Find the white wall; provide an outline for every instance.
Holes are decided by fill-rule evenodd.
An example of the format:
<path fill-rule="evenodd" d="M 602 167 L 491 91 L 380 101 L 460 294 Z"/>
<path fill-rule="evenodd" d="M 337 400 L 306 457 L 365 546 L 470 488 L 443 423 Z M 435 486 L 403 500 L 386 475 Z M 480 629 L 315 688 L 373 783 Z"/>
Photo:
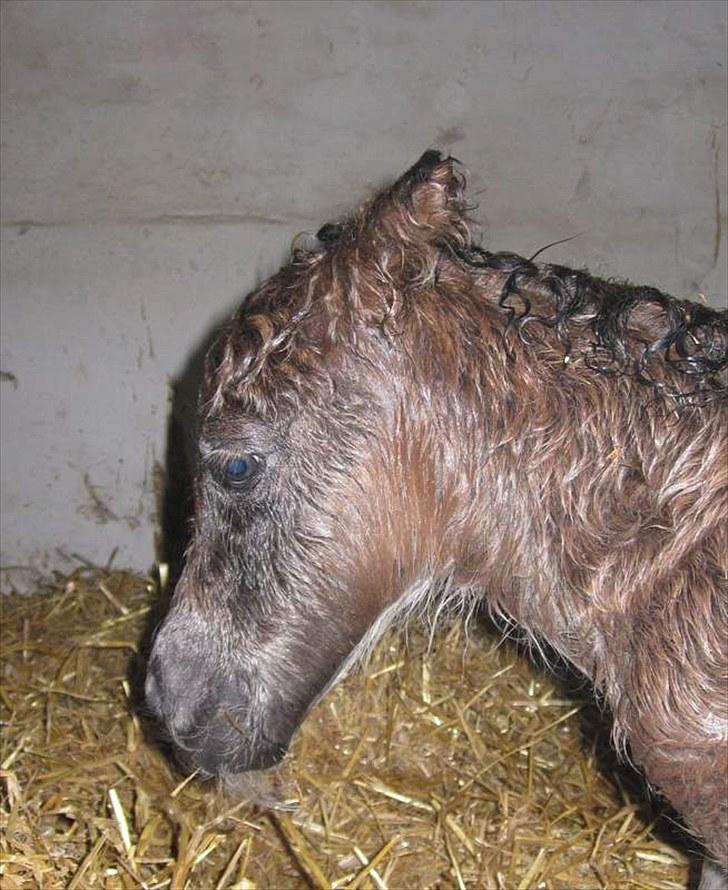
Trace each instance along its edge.
<path fill-rule="evenodd" d="M 3 565 L 65 566 L 71 553 L 102 563 L 118 548 L 117 563 L 145 568 L 154 559 L 155 481 L 165 460 L 171 381 L 190 382 L 190 363 L 217 320 L 229 313 L 245 292 L 280 263 L 294 235 L 344 212 L 435 144 L 466 162 L 489 246 L 528 254 L 549 241 L 582 232 L 579 238 L 550 252 L 549 259 L 652 284 L 685 297 L 702 291 L 716 306 L 726 301 L 726 109 L 726 5 L 721 2 L 301 2 L 62 2 L 5 2 L 2 9 L 2 555 Z M 193 396 L 177 393 L 177 408 Z"/>

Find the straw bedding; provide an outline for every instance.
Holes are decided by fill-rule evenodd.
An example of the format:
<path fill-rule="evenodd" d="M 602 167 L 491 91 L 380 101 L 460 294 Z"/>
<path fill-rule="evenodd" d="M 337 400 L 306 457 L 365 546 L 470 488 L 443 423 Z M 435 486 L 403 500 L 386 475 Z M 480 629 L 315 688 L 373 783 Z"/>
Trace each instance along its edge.
<path fill-rule="evenodd" d="M 148 577 L 83 568 L 33 596 L 2 597 L 2 711 L 0 839 L 0 884 L 6 890 L 21 888 L 291 888 L 306 887 L 357 888 L 685 888 L 688 868 L 684 847 L 666 840 L 670 822 L 629 787 L 630 772 L 618 769 L 605 751 L 605 730 L 586 690 L 571 689 L 534 667 L 511 644 L 475 627 L 466 640 L 459 624 L 439 629 L 432 641 L 419 629 L 389 633 L 366 664 L 326 697 L 308 717 L 282 767 L 225 790 L 179 773 L 133 706 L 138 684 L 135 652 L 152 623 L 157 590 Z"/>

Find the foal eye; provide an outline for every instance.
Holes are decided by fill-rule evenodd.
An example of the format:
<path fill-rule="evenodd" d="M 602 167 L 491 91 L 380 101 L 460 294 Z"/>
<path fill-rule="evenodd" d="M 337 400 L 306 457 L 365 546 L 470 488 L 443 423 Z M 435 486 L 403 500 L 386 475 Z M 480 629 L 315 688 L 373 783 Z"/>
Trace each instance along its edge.
<path fill-rule="evenodd" d="M 260 465 L 260 460 L 253 454 L 249 455 L 232 458 L 225 462 L 222 468 L 225 482 L 232 487 L 240 486 L 252 477 Z"/>

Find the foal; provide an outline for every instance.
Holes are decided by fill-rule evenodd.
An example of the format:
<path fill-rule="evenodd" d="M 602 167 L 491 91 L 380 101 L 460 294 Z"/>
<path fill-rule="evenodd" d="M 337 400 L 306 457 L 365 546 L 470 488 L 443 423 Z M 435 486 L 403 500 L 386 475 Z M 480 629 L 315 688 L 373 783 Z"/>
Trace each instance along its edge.
<path fill-rule="evenodd" d="M 156 637 L 147 678 L 147 698 L 181 749 L 208 774 L 263 768 L 280 759 L 311 704 L 394 618 L 423 607 L 488 605 L 518 622 L 535 641 L 545 641 L 589 677 L 614 714 L 614 739 L 671 800 L 720 864 L 705 869 L 702 887 L 722 887 L 728 862 L 728 558 L 725 520 L 728 504 L 728 313 L 677 300 L 651 288 L 601 281 L 581 272 L 482 250 L 471 239 L 461 176 L 454 162 L 429 151 L 403 177 L 340 224 L 324 226 L 313 249 L 295 251 L 289 264 L 246 299 L 209 354 L 200 403 L 200 436 L 194 536 L 169 614 Z"/>

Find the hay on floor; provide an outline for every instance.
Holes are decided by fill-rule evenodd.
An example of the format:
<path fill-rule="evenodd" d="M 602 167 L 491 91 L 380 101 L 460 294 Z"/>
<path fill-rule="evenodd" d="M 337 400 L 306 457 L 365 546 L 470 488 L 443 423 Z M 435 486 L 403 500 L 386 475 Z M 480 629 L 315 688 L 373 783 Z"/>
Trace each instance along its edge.
<path fill-rule="evenodd" d="M 591 706 L 536 670 L 510 646 L 475 631 L 466 647 L 459 625 L 436 634 L 431 650 L 425 634 L 409 628 L 407 646 L 401 633 L 392 632 L 379 644 L 365 669 L 353 674 L 318 705 L 297 735 L 289 757 L 280 768 L 257 777 L 236 797 L 178 773 L 131 708 L 130 667 L 156 594 L 149 579 L 130 574 L 82 569 L 35 596 L 2 598 L 1 775 L 4 792 L 0 813 L 0 883 L 3 888 L 175 888 L 440 888 L 685 888 L 688 864 L 684 851 L 655 835 L 642 798 L 630 796 L 616 776 L 599 769 L 596 748 L 585 741 L 584 716 Z"/>

